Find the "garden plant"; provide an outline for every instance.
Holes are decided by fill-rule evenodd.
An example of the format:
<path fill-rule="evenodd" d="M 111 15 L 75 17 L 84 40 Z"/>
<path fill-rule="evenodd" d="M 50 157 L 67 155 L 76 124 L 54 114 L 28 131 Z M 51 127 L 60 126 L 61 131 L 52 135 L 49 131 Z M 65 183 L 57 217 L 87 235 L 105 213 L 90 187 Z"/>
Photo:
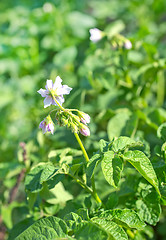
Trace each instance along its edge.
<path fill-rule="evenodd" d="M 3 9 L 1 19 L 0 64 L 1 82 L 0 107 L 1 111 L 0 126 L 1 153 L 0 158 L 0 239 L 21 240 L 47 239 L 106 240 L 162 240 L 166 239 L 166 109 L 166 86 L 165 73 L 166 65 L 165 34 L 166 29 L 165 16 L 166 2 L 162 0 L 128 1 L 115 0 L 91 1 L 68 0 L 37 1 L 20 1 L 12 2 L 8 0 L 0 5 Z"/>

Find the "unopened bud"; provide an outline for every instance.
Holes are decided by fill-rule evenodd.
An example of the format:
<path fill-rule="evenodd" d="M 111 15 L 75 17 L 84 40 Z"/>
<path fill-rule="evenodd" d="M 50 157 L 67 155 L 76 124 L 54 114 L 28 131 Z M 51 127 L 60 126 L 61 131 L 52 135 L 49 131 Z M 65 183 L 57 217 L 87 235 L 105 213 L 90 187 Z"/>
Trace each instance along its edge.
<path fill-rule="evenodd" d="M 68 124 L 68 120 L 63 117 L 62 116 L 61 121 L 63 126 L 69 125 Z"/>
<path fill-rule="evenodd" d="M 80 111 L 78 112 L 81 122 L 85 124 L 90 123 L 90 116 L 87 114 L 83 112 Z"/>
<path fill-rule="evenodd" d="M 84 127 L 80 129 L 80 133 L 85 136 L 90 136 L 90 130 L 89 129 L 85 124 Z"/>
<path fill-rule="evenodd" d="M 90 40 L 95 43 L 102 39 L 103 35 L 103 32 L 100 30 L 96 28 L 91 29 L 89 30 L 90 34 Z"/>
<path fill-rule="evenodd" d="M 131 49 L 132 47 L 132 42 L 131 44 L 130 40 L 126 40 L 126 42 L 124 44 L 124 48 L 127 49 Z"/>

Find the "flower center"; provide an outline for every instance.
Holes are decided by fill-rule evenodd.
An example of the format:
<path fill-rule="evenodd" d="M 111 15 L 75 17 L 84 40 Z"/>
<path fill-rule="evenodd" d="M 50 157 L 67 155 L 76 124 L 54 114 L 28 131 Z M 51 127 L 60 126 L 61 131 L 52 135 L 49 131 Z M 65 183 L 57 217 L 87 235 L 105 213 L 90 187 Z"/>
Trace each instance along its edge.
<path fill-rule="evenodd" d="M 57 87 L 54 91 L 53 89 L 50 90 L 51 94 L 51 95 L 56 96 L 58 96 L 57 91 Z"/>

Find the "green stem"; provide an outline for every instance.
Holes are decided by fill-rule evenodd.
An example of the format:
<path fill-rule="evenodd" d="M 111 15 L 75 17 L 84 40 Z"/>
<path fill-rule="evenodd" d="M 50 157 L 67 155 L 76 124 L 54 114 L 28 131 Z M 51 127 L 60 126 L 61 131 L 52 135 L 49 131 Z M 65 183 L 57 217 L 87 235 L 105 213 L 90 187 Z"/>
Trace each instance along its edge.
<path fill-rule="evenodd" d="M 102 203 L 102 202 L 98 195 L 96 191 L 95 185 L 94 174 L 91 178 L 91 181 L 93 193 L 93 197 L 95 198 L 96 202 L 103 204 Z"/>
<path fill-rule="evenodd" d="M 95 185 L 94 174 L 91 179 L 92 189 L 93 190 L 91 194 L 92 194 L 92 195 L 96 201 L 98 203 L 102 203 L 102 202 L 98 195 L 96 191 Z M 75 136 L 80 146 L 86 160 L 86 162 L 89 162 L 89 158 L 87 153 L 84 147 L 78 134 L 76 133 L 74 133 Z"/>
<path fill-rule="evenodd" d="M 65 108 L 62 107 L 56 99 L 54 95 L 52 93 L 52 96 L 57 105 L 59 106 L 61 110 L 65 111 Z"/>
<path fill-rule="evenodd" d="M 80 146 L 86 160 L 86 162 L 89 162 L 89 158 L 87 153 L 84 147 L 78 134 L 76 133 L 74 133 L 75 136 Z"/>
<path fill-rule="evenodd" d="M 89 187 L 83 182 L 79 179 L 70 174 L 67 174 L 71 177 L 80 185 L 88 192 L 93 195 L 93 192 L 91 188 Z"/>
<path fill-rule="evenodd" d="M 135 236 L 133 232 L 129 229 L 126 230 L 126 231 L 128 235 L 131 239 L 134 239 Z"/>

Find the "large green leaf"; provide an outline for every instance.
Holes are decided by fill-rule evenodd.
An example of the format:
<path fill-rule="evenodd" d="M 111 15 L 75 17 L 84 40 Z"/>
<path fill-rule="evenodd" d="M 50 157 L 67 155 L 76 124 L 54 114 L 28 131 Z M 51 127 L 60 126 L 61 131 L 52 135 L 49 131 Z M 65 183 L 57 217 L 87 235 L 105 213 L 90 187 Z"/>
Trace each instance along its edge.
<path fill-rule="evenodd" d="M 18 236 L 15 240 L 30 240 L 37 239 L 44 240 L 63 239 L 61 238 L 70 239 L 74 239 L 67 235 L 67 227 L 66 223 L 62 220 L 58 218 L 52 216 L 50 217 L 44 218 L 39 220 L 33 224 Z"/>
<path fill-rule="evenodd" d="M 123 228 L 119 226 L 119 225 L 112 221 L 102 218 L 94 218 L 93 221 L 94 222 L 98 224 L 104 229 L 106 230 L 111 237 L 111 239 L 116 240 L 120 240 L 118 239 L 124 240 L 128 239 L 128 237 L 126 233 L 123 229 Z"/>
<path fill-rule="evenodd" d="M 102 160 L 101 165 L 104 176 L 108 183 L 114 187 L 117 187 L 120 179 L 120 175 L 123 168 L 123 163 L 121 159 L 117 156 L 115 155 L 114 157 L 114 152 L 112 151 L 107 151 L 109 152 L 105 152 Z"/>
<path fill-rule="evenodd" d="M 145 227 L 145 223 L 143 222 L 135 211 L 130 209 L 122 209 L 124 210 L 118 209 L 114 209 L 116 210 L 109 210 L 105 211 L 93 219 L 97 218 L 104 219 L 108 221 L 111 220 L 117 223 L 123 227 L 128 228 L 135 228 L 139 230 L 144 228 Z"/>
<path fill-rule="evenodd" d="M 49 180 L 58 170 L 52 165 L 54 164 L 47 162 L 49 163 L 41 163 L 36 166 L 30 170 L 30 171 L 27 175 L 25 179 L 25 185 L 26 189 L 32 192 L 37 192 L 41 190 L 42 188 L 42 183 Z"/>
<path fill-rule="evenodd" d="M 131 163 L 140 173 L 146 180 L 154 186 L 156 190 L 159 194 L 160 196 L 159 188 L 158 183 L 159 185 L 158 180 L 156 174 L 153 168 L 152 164 L 149 159 L 148 159 L 144 153 L 138 150 L 134 150 L 136 151 L 129 151 L 127 152 L 123 155 L 124 159 Z"/>
<path fill-rule="evenodd" d="M 107 234 L 106 231 L 94 223 L 92 222 L 82 222 L 84 223 L 80 223 L 77 227 L 74 232 L 75 234 L 76 239 L 83 240 L 104 240 L 109 239 Z"/>

